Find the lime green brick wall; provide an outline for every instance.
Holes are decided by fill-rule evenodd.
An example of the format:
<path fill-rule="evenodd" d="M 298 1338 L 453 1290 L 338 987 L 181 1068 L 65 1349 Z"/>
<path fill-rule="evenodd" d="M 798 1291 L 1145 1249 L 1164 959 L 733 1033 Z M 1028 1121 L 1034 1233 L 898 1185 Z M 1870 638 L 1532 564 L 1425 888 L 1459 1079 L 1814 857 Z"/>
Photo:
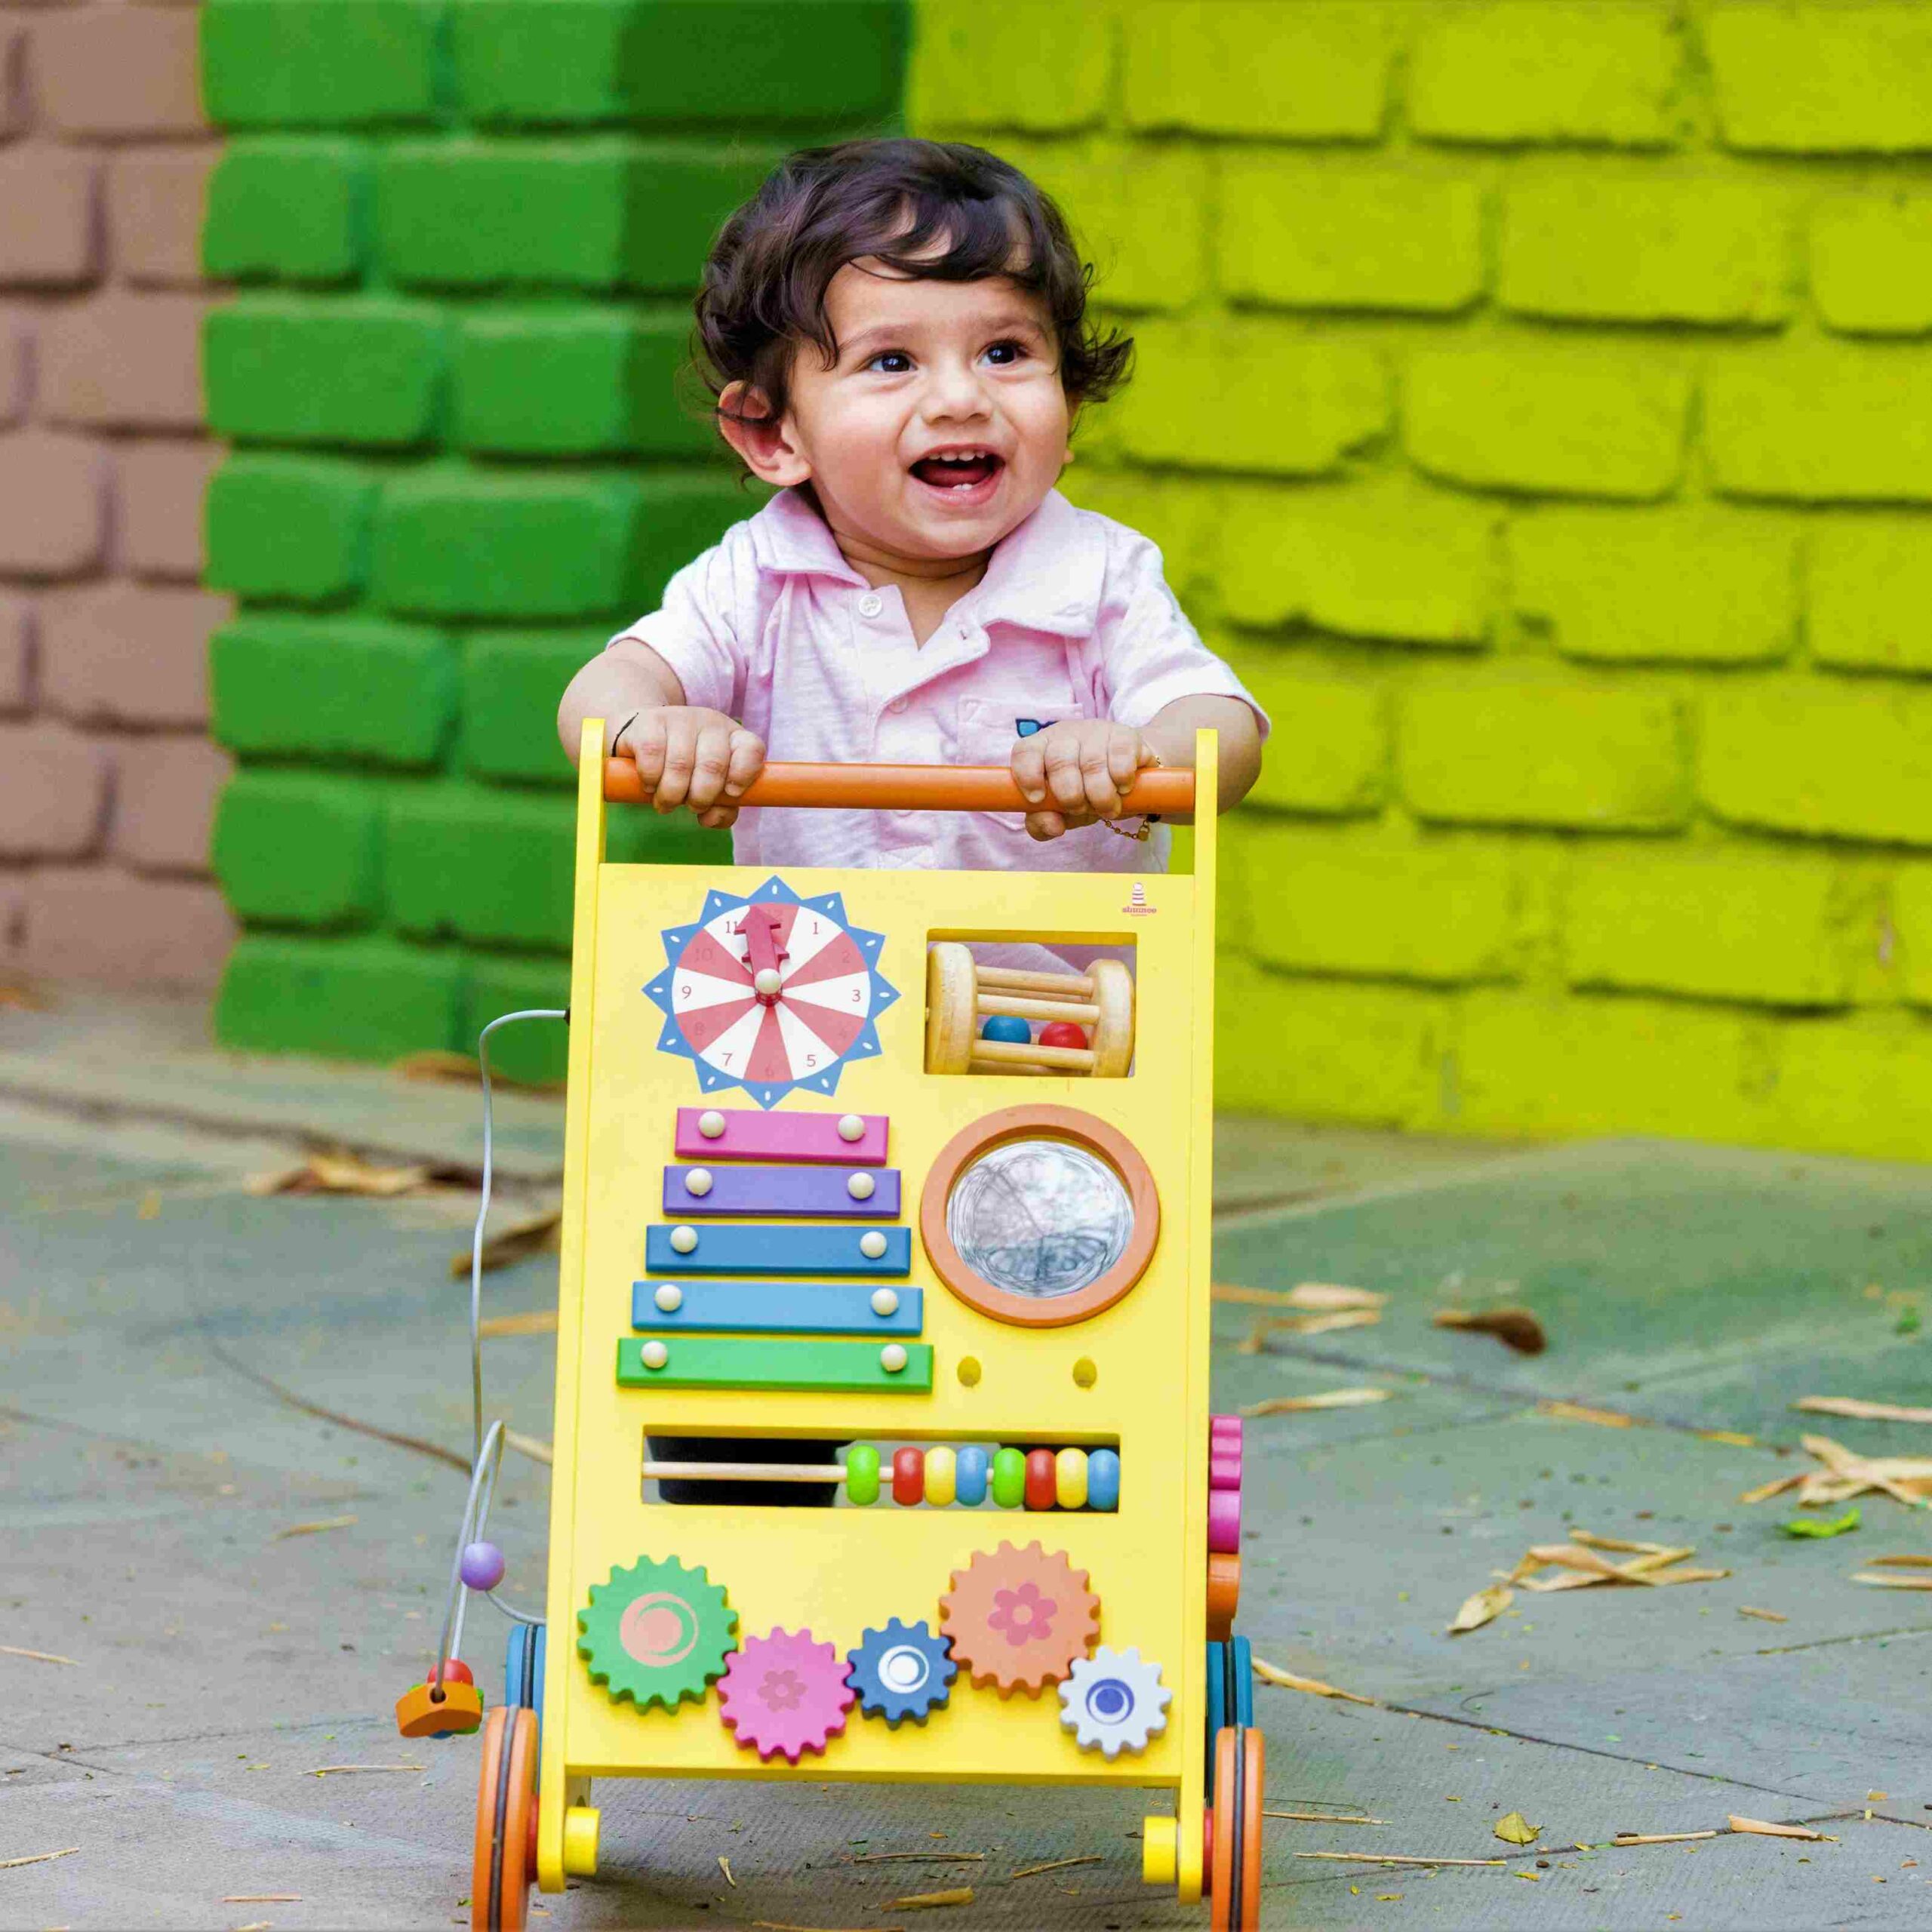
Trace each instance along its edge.
<path fill-rule="evenodd" d="M 908 118 L 916 131 L 992 146 L 1061 192 L 1141 353 L 1134 384 L 1082 429 L 1069 492 L 1154 534 L 1189 608 L 1274 710 L 1277 734 L 1256 799 L 1231 826 L 1221 987 L 1223 1104 L 1301 1116 L 1512 1136 L 1641 1131 L 1921 1158 L 1932 1153 L 1932 8 L 1906 0 L 920 0 Z"/>
<path fill-rule="evenodd" d="M 898 125 L 909 26 L 904 0 L 205 0 L 202 41 L 204 96 L 229 137 L 211 184 L 202 247 L 208 272 L 232 285 L 203 337 L 210 422 L 233 447 L 207 502 L 210 582 L 243 600 L 211 652 L 214 734 L 241 761 L 216 823 L 214 862 L 231 905 L 246 924 L 217 1004 L 217 1030 L 230 1044 L 374 1057 L 472 1044 L 481 1023 L 512 1004 L 561 1004 L 566 997 L 572 803 L 553 718 L 565 681 L 615 629 L 651 605 L 670 573 L 753 509 L 678 374 L 689 330 L 689 297 L 715 227 L 789 146 Z M 728 853 L 724 838 L 643 813 L 620 814 L 614 838 L 628 855 L 692 862 Z M 561 1073 L 561 1043 L 513 1041 L 503 1060 L 527 1078 Z"/>

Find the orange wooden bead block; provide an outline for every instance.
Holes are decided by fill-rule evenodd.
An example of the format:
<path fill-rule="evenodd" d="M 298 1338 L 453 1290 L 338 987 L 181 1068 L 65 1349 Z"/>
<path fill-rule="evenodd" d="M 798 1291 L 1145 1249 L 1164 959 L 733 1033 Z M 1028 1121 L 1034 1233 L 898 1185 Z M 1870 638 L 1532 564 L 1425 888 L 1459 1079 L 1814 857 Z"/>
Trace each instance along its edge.
<path fill-rule="evenodd" d="M 395 1712 L 399 1734 L 408 1739 L 428 1737 L 439 1732 L 472 1733 L 480 1727 L 483 1718 L 483 1700 L 476 1687 L 446 1676 L 440 1701 L 435 1700 L 427 1681 L 414 1685 L 397 1701 Z"/>

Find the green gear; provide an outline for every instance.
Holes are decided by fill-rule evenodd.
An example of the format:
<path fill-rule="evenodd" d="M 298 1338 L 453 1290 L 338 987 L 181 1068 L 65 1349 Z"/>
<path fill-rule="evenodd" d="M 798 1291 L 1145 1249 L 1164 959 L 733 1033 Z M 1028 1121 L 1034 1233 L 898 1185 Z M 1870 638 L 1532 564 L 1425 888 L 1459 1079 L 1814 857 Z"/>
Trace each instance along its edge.
<path fill-rule="evenodd" d="M 644 1557 L 629 1567 L 614 1567 L 608 1582 L 590 1587 L 589 1606 L 577 1613 L 579 1654 L 586 1660 L 592 1681 L 605 1684 L 614 1702 L 631 1699 L 641 1711 L 656 1704 L 673 1710 L 682 1700 L 702 1700 L 735 1647 L 738 1614 L 728 1606 L 724 1589 L 712 1583 L 704 1567 L 691 1568 L 674 1558 L 660 1562 Z"/>

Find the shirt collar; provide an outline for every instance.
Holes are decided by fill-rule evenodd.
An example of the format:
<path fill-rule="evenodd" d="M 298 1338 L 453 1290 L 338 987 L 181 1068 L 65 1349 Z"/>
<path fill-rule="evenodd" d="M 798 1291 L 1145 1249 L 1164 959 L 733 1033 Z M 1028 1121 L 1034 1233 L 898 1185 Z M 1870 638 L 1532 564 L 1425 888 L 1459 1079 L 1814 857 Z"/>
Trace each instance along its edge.
<path fill-rule="evenodd" d="M 960 617 L 982 627 L 1003 621 L 1031 631 L 1075 638 L 1091 635 L 1097 623 L 1106 561 L 1104 539 L 1099 528 L 1054 489 L 1032 514 L 995 546 L 983 580 L 955 606 Z M 821 575 L 862 589 L 866 580 L 844 558 L 821 515 L 797 488 L 787 488 L 771 499 L 751 520 L 755 559 L 761 569 L 777 574 Z"/>

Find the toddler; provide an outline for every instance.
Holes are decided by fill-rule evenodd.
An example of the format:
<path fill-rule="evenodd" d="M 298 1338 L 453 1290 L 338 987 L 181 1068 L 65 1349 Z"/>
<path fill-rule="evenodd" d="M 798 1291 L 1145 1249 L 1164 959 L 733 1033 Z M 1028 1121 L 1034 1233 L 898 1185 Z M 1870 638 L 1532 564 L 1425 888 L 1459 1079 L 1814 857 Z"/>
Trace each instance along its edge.
<path fill-rule="evenodd" d="M 706 826 L 732 826 L 739 865 L 1148 871 L 1165 866 L 1164 833 L 1148 844 L 1118 835 L 1122 794 L 1140 766 L 1191 764 L 1198 726 L 1219 731 L 1221 809 L 1238 802 L 1257 777 L 1265 719 L 1228 666 L 1205 648 L 1166 586 L 1156 546 L 1117 522 L 1071 506 L 1055 489 L 1079 408 L 1101 401 L 1126 377 L 1131 342 L 1096 331 L 1084 314 L 1090 276 L 1054 203 L 1018 171 L 977 147 L 895 138 L 808 151 L 789 157 L 722 229 L 697 300 L 697 335 L 723 435 L 751 474 L 780 493 L 669 581 L 660 610 L 638 619 L 572 680 L 560 707 L 559 732 L 574 758 L 584 718 L 610 718 L 612 750 L 632 757 L 659 811 L 688 807 Z M 784 760 L 1011 764 L 1026 814 L 743 811 L 736 804 L 769 754 Z"/>
<path fill-rule="evenodd" d="M 584 718 L 603 715 L 660 812 L 689 808 L 707 827 L 731 826 L 739 865 L 1147 871 L 1165 867 L 1166 832 L 1120 835 L 1123 795 L 1141 766 L 1191 764 L 1198 726 L 1219 731 L 1221 808 L 1237 803 L 1256 779 L 1265 720 L 1229 668 L 1205 648 L 1168 590 L 1153 543 L 1057 494 L 1075 417 L 1125 380 L 1131 343 L 1097 332 L 1084 315 L 1090 276 L 1054 203 L 1015 168 L 974 146 L 894 138 L 795 153 L 724 226 L 710 254 L 696 305 L 698 340 L 722 434 L 749 472 L 779 494 L 669 581 L 661 609 L 637 620 L 573 679 L 560 706 L 559 732 L 574 757 Z M 1024 814 L 740 809 L 768 753 L 791 761 L 1009 764 L 1028 809 Z M 651 1438 L 654 1455 L 829 1460 L 836 1444 Z M 666 1502 L 829 1503 L 834 1494 L 770 1484 L 661 1483 Z"/>

